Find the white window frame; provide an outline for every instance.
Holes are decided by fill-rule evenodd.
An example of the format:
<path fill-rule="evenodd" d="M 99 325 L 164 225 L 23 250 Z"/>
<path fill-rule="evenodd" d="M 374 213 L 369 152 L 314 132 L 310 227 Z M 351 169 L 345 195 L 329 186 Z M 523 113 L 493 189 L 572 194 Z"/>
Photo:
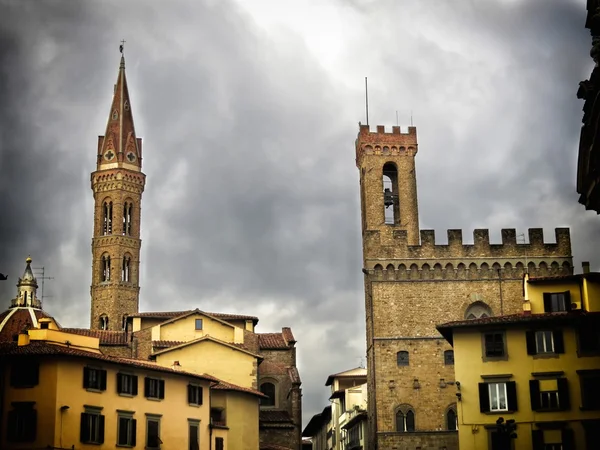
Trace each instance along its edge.
<path fill-rule="evenodd" d="M 555 353 L 554 345 L 553 332 L 548 330 L 541 330 L 535 332 L 536 353 L 539 354 Z"/>
<path fill-rule="evenodd" d="M 488 392 L 489 398 L 490 412 L 501 412 L 508 411 L 507 385 L 503 382 L 498 383 L 488 383 Z M 500 408 L 500 402 L 501 394 L 503 394 L 505 403 L 504 408 Z M 495 395 L 496 402 L 494 400 L 494 393 Z"/>

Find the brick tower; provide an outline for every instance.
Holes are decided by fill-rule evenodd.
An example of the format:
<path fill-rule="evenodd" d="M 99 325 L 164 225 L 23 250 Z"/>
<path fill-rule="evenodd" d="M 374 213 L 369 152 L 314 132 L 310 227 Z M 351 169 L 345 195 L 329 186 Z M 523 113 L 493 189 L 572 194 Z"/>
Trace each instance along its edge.
<path fill-rule="evenodd" d="M 97 170 L 91 174 L 91 185 L 95 201 L 92 246 L 91 323 L 90 329 L 123 330 L 127 316 L 138 312 L 139 304 L 139 268 L 141 241 L 140 236 L 141 199 L 145 184 L 145 176 L 142 172 L 142 140 L 136 137 L 132 112 L 125 72 L 125 61 L 122 55 L 105 135 L 98 138 L 97 161 Z"/>
<path fill-rule="evenodd" d="M 417 149 L 416 127 L 409 127 L 408 133 L 401 133 L 399 126 L 387 134 L 381 125 L 372 133 L 368 126 L 361 125 L 356 144 L 356 163 L 360 173 L 360 180 L 367 343 L 369 422 L 369 449 L 442 448 L 457 450 L 456 413 L 457 390 L 454 378 L 454 361 L 452 349 L 438 333 L 434 325 L 443 322 L 522 312 L 522 277 L 525 271 L 535 275 L 573 273 L 569 229 L 556 229 L 556 243 L 544 243 L 542 229 L 529 229 L 529 243 L 518 243 L 515 229 L 502 229 L 502 244 L 490 244 L 488 230 L 474 230 L 474 244 L 462 244 L 462 230 L 448 230 L 448 244 L 436 244 L 433 230 L 419 230 L 415 164 Z"/>

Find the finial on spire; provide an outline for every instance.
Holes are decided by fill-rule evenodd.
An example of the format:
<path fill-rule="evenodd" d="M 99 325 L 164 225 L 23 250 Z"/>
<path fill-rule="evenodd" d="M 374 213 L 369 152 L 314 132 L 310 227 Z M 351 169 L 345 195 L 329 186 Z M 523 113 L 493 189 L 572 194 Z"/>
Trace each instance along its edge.
<path fill-rule="evenodd" d="M 125 40 L 121 40 L 121 45 L 120 43 L 119 50 L 122 55 L 124 51 L 124 45 L 126 41 Z"/>
<path fill-rule="evenodd" d="M 29 264 L 32 262 L 32 259 L 29 255 L 26 259 L 26 263 Z"/>

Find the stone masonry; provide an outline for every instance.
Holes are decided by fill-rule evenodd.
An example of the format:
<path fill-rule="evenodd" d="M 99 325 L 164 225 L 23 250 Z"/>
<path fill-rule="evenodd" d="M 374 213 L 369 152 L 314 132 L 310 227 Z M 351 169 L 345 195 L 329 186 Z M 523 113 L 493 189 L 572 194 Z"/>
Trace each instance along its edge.
<path fill-rule="evenodd" d="M 446 448 L 452 450 L 458 449 L 457 433 L 447 429 L 446 412 L 457 403 L 453 364 L 446 364 L 443 352 L 452 349 L 434 328 L 436 324 L 466 318 L 469 308 L 477 307 L 492 315 L 518 313 L 522 308 L 522 277 L 525 271 L 539 275 L 573 273 L 569 229 L 556 229 L 556 243 L 545 243 L 541 229 L 529 229 L 529 243 L 518 243 L 515 229 L 502 229 L 502 244 L 490 244 L 488 230 L 474 230 L 472 244 L 463 243 L 461 230 L 448 230 L 448 243 L 437 245 L 433 231 L 418 229 L 418 206 L 416 190 L 415 156 L 417 152 L 416 128 L 410 127 L 408 133 L 401 133 L 399 127 L 394 127 L 391 134 L 378 125 L 376 132 L 371 132 L 368 126 L 361 125 L 356 145 L 356 160 L 360 173 L 367 344 L 370 449 Z M 396 412 L 408 408 L 415 412 L 415 433 L 396 432 Z M 385 173 L 391 181 L 392 200 L 386 203 L 393 210 L 393 220 L 386 220 L 383 177 Z M 408 352 L 408 365 L 398 365 L 398 352 Z"/>

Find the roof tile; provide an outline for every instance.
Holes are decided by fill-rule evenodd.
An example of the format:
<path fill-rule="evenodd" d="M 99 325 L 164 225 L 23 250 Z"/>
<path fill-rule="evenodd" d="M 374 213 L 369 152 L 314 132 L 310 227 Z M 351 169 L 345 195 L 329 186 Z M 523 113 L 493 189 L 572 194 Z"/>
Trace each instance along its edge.
<path fill-rule="evenodd" d="M 100 342 L 100 345 L 113 346 L 126 346 L 129 342 L 129 334 L 125 331 L 94 330 L 82 328 L 62 328 L 61 330 L 67 333 L 69 333 L 98 338 Z"/>

